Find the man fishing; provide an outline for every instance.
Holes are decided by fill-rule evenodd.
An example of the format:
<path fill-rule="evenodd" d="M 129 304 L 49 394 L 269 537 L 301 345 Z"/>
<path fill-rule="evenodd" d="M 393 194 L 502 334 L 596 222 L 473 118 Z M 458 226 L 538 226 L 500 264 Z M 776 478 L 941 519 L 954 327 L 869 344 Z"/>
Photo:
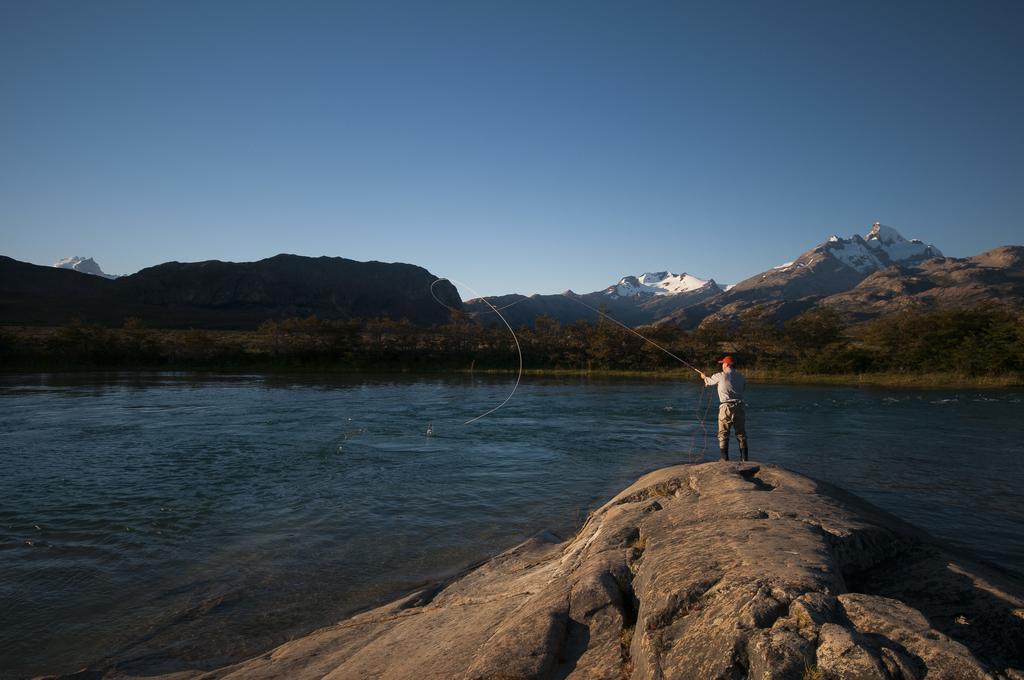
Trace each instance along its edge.
<path fill-rule="evenodd" d="M 739 371 L 734 369 L 734 360 L 730 355 L 721 359 L 722 371 L 710 376 L 698 371 L 706 386 L 716 385 L 720 403 L 718 423 L 718 437 L 722 461 L 729 461 L 729 449 L 730 427 L 735 429 L 740 448 L 741 461 L 748 461 L 747 437 L 745 427 L 745 409 L 743 399 L 746 379 Z"/>

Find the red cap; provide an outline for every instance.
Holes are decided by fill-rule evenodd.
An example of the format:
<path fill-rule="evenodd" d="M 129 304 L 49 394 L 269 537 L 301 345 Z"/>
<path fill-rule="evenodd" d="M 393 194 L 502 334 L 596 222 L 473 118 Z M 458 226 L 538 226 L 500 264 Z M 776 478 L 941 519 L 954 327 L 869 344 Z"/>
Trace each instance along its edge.
<path fill-rule="evenodd" d="M 719 363 L 723 365 L 731 365 L 735 362 L 731 356 L 727 356 L 722 359 L 721 359 Z"/>

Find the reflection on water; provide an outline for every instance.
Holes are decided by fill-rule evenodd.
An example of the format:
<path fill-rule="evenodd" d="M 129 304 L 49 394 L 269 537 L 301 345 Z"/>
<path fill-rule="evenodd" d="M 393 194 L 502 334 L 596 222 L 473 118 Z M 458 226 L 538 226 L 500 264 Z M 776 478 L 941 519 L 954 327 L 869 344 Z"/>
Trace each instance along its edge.
<path fill-rule="evenodd" d="M 467 427 L 461 424 L 499 403 L 508 392 L 508 379 L 116 374 L 104 376 L 8 376 L 0 380 L 0 601 L 0 666 L 16 676 L 72 671 L 106 656 L 129 661 L 127 668 L 146 673 L 218 665 L 250 655 L 429 579 L 438 578 L 546 528 L 570 532 L 589 511 L 645 471 L 688 460 L 692 441 L 700 448 L 705 436 L 696 419 L 699 386 L 666 381 L 538 380 L 524 382 L 506 408 Z M 996 563 L 1023 571 L 1024 449 L 1015 431 L 1021 420 L 1022 392 L 930 392 L 824 387 L 751 386 L 748 415 L 752 456 L 840 484 L 937 535 L 965 543 Z M 717 457 L 712 421 L 708 457 Z"/>

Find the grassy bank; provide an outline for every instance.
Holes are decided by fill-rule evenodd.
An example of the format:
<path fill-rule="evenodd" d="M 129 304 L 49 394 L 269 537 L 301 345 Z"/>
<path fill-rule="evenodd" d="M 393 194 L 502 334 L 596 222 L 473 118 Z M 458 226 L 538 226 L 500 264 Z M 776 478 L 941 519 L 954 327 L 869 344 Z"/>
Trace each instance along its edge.
<path fill-rule="evenodd" d="M 901 373 L 892 372 L 827 374 L 821 373 L 807 373 L 781 368 L 768 369 L 740 369 L 750 382 L 768 384 L 871 386 L 935 389 L 950 389 L 971 388 L 986 389 L 1016 387 L 1024 387 L 1024 374 L 1013 372 L 997 376 L 981 375 L 970 375 L 955 372 Z M 649 371 L 538 369 L 526 369 L 523 376 L 544 377 L 585 377 L 630 378 L 664 380 L 697 381 L 697 375 L 690 369 Z M 483 374 L 515 374 L 514 370 L 481 370 L 471 371 L 464 369 L 456 372 Z M 715 367 L 707 367 L 708 374 L 719 369 Z"/>
<path fill-rule="evenodd" d="M 1000 388 L 1024 386 L 1024 374 L 1014 372 L 996 375 L 971 375 L 955 372 L 907 373 L 883 372 L 876 373 L 844 374 L 801 373 L 776 369 L 757 369 L 744 372 L 752 382 L 788 384 L 845 385 L 880 386 L 899 388 L 941 388 L 950 389 L 973 388 Z"/>
<path fill-rule="evenodd" d="M 302 374 L 307 375 L 351 374 L 356 375 L 482 375 L 515 377 L 516 369 L 480 369 L 441 367 L 436 368 L 422 367 L 383 366 L 354 368 L 350 366 L 328 363 L 303 363 L 297 364 L 254 361 L 249 363 L 142 364 L 131 363 L 120 365 L 74 365 L 42 362 L 0 366 L 0 372 L 13 374 L 43 372 L 79 373 L 121 371 L 161 372 Z M 934 389 L 991 389 L 1024 387 L 1024 374 L 1012 373 L 995 376 L 942 372 L 915 374 L 887 372 L 851 374 L 802 373 L 784 369 L 740 369 L 752 384 L 822 385 Z M 527 378 L 575 378 L 665 380 L 697 383 L 698 379 L 692 370 L 631 371 L 603 369 L 524 369 L 523 376 Z M 708 367 L 709 374 L 718 368 Z"/>

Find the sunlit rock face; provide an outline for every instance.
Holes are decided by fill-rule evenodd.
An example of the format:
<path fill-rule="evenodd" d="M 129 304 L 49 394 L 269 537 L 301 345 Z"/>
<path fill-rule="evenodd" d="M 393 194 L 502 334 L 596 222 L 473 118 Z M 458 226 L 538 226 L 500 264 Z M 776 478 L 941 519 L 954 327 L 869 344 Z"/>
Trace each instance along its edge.
<path fill-rule="evenodd" d="M 178 673 L 173 677 L 236 678 L 660 678 L 959 678 L 1019 677 L 1024 664 L 1024 584 L 1019 577 L 985 566 L 840 489 L 770 465 L 709 463 L 670 467 L 646 475 L 593 513 L 575 536 L 565 541 L 544 532 L 458 577 L 342 621 L 251 660 L 205 674 Z M 117 666 L 117 674 L 132 675 L 130 662 Z"/>

